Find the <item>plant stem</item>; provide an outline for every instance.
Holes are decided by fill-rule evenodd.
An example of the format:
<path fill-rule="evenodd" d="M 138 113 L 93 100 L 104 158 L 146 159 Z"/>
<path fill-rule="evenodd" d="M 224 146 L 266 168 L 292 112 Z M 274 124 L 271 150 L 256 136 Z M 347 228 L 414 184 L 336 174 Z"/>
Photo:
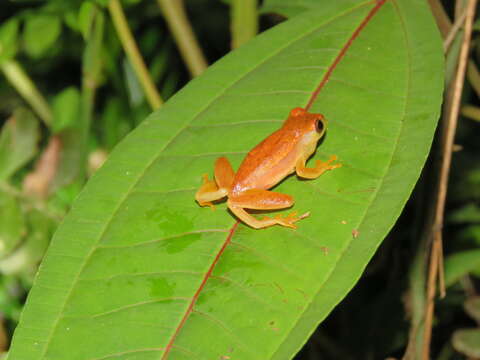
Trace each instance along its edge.
<path fill-rule="evenodd" d="M 86 169 L 88 146 L 88 139 L 92 122 L 94 117 L 95 99 L 96 91 L 101 77 L 102 67 L 101 51 L 103 47 L 103 43 L 105 19 L 104 12 L 99 6 L 95 6 L 92 15 L 92 19 L 85 42 L 85 46 L 82 59 L 82 82 L 79 114 L 77 120 L 71 126 L 58 134 L 60 142 L 62 146 L 60 159 L 55 176 L 49 185 L 49 191 L 53 192 L 60 187 L 75 181 L 84 181 L 86 177 Z M 55 141 L 53 138 L 49 141 Z"/>
<path fill-rule="evenodd" d="M 12 85 L 32 108 L 48 128 L 50 127 L 52 120 L 52 112 L 48 104 L 26 72 L 23 69 L 19 63 L 14 60 L 7 60 L 2 63 L 1 68 L 5 76 Z"/>
<path fill-rule="evenodd" d="M 444 9 L 442 4 L 440 0 L 428 0 L 430 7 L 438 26 L 443 38 L 447 37 L 452 25 L 448 16 Z"/>
<path fill-rule="evenodd" d="M 427 302 L 426 304 L 423 340 L 422 359 L 430 359 L 430 347 L 435 295 L 436 291 L 436 283 L 440 273 L 440 281 L 443 279 L 443 272 L 442 232 L 449 174 L 450 170 L 454 138 L 456 130 L 466 69 L 469 55 L 471 35 L 477 0 L 469 0 L 466 10 L 466 15 L 463 40 L 459 58 L 457 71 L 450 90 L 452 96 L 448 96 L 446 101 L 440 141 L 441 151 L 442 158 L 441 158 L 437 196 L 435 203 L 434 219 L 430 230 L 430 234 L 429 238 L 433 240 L 431 252 L 427 286 Z M 444 296 L 444 284 L 440 282 L 441 295 Z"/>
<path fill-rule="evenodd" d="M 459 18 L 455 20 L 455 22 L 448 33 L 448 34 L 444 40 L 443 44 L 444 52 L 445 53 L 447 52 L 455 37 L 460 29 L 464 23 L 464 22 L 466 15 L 466 9 Z"/>
<path fill-rule="evenodd" d="M 119 0 L 110 0 L 108 4 L 108 8 L 115 27 L 123 47 L 142 86 L 149 104 L 154 110 L 160 107 L 163 101 L 150 75 L 129 27 L 124 13 Z"/>
<path fill-rule="evenodd" d="M 102 68 L 101 53 L 103 45 L 105 27 L 104 12 L 96 7 L 88 35 L 83 55 L 82 68 L 82 85 L 81 108 L 81 120 L 79 125 L 85 141 L 88 135 L 92 120 L 94 111 L 96 91 L 101 77 Z"/>
<path fill-rule="evenodd" d="M 197 41 L 187 17 L 185 10 L 184 5 L 182 0 L 157 0 L 175 40 L 184 61 L 192 76 L 195 77 L 199 75 L 208 67 L 207 62 Z"/>
<path fill-rule="evenodd" d="M 231 26 L 232 42 L 231 46 L 233 49 L 237 48 L 247 42 L 256 35 L 258 31 L 257 8 L 257 0 L 233 0 L 231 7 Z"/>

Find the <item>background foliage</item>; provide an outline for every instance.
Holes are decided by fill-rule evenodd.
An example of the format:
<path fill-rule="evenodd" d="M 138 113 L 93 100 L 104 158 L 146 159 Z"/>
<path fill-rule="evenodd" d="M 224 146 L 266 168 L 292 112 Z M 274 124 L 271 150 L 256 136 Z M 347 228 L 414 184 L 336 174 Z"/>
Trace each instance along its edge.
<path fill-rule="evenodd" d="M 2 319 L 0 346 L 5 351 L 36 270 L 52 235 L 86 180 L 118 142 L 142 121 L 155 105 L 145 97 L 134 66 L 126 58 L 106 0 L 90 1 L 3 1 L 0 5 L 0 67 L 3 75 L 0 85 L 2 127 L 0 139 L 0 308 Z M 299 355 L 298 359 L 372 359 L 390 356 L 401 357 L 408 344 L 408 329 L 414 327 L 408 317 L 417 310 L 413 299 L 424 294 L 411 279 L 420 279 L 416 259 L 424 259 L 429 247 L 419 246 L 425 211 L 428 205 L 430 179 L 435 178 L 435 170 L 428 166 L 402 216 L 367 269 L 361 281 L 316 333 Z M 461 358 L 460 352 L 478 358 L 478 321 L 478 277 L 480 273 L 480 191 L 480 176 L 478 135 L 480 80 L 476 67 L 478 42 L 474 35 L 473 50 L 463 97 L 462 117 L 458 128 L 446 218 L 445 241 L 447 296 L 438 302 L 432 355 L 437 359 Z M 122 2 L 130 26 L 150 74 L 163 99 L 167 99 L 190 79 L 194 66 L 187 66 L 161 10 L 161 2 L 131 0 Z M 189 19 L 209 64 L 239 44 L 230 38 L 230 30 L 238 43 L 249 40 L 234 23 L 250 13 L 237 11 L 230 21 L 230 8 L 236 1 L 190 0 L 186 2 Z M 447 53 L 447 82 L 452 78 L 461 43 L 461 31 L 455 37 Z M 462 0 L 457 6 L 447 3 L 446 11 L 451 20 L 462 16 Z M 260 29 L 268 28 L 281 19 L 278 15 L 263 15 Z M 265 10 L 274 1 L 265 1 Z"/>

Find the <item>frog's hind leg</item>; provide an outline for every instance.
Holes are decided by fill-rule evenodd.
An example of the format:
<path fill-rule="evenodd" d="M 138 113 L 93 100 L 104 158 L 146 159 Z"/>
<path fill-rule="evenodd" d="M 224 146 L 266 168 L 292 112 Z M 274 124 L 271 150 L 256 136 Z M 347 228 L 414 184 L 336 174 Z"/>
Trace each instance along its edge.
<path fill-rule="evenodd" d="M 259 189 L 252 189 L 235 196 L 230 196 L 227 203 L 231 211 L 240 219 L 248 225 L 256 229 L 263 228 L 278 224 L 284 226 L 292 228 L 296 228 L 294 223 L 308 216 L 308 213 L 298 217 L 295 212 L 285 217 L 278 215 L 272 218 L 266 216 L 261 219 L 257 219 L 250 214 L 244 209 L 269 210 L 283 209 L 290 207 L 294 204 L 294 200 L 290 195 Z"/>
<path fill-rule="evenodd" d="M 219 200 L 227 196 L 233 182 L 234 174 L 233 170 L 228 160 L 224 157 L 221 157 L 216 160 L 214 173 L 215 175 L 215 180 L 209 180 L 207 174 L 203 174 L 203 183 L 197 192 L 195 198 L 200 205 L 201 206 L 209 206 L 214 209 L 212 201 Z"/>

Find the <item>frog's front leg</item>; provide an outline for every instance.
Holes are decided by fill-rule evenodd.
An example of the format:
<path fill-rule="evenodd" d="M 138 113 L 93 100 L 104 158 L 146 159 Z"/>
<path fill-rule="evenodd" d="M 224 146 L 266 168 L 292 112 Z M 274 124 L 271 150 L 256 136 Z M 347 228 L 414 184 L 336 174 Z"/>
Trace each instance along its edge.
<path fill-rule="evenodd" d="M 237 195 L 230 195 L 227 204 L 231 211 L 240 219 L 248 225 L 256 229 L 263 228 L 278 224 L 284 226 L 292 228 L 296 228 L 294 223 L 308 216 L 308 213 L 298 217 L 295 212 L 285 217 L 278 215 L 272 218 L 266 216 L 261 219 L 257 219 L 244 210 L 246 209 L 267 210 L 273 210 L 291 207 L 295 203 L 292 197 L 288 195 L 260 189 L 249 189 Z"/>
<path fill-rule="evenodd" d="M 296 172 L 300 177 L 310 179 L 314 179 L 318 177 L 326 171 L 341 167 L 343 165 L 336 163 L 338 164 L 332 164 L 332 162 L 337 161 L 337 155 L 332 155 L 330 159 L 326 161 L 317 160 L 314 168 L 306 168 L 306 160 L 308 159 L 303 158 L 299 159 L 296 164 Z"/>
<path fill-rule="evenodd" d="M 212 201 L 219 200 L 228 195 L 234 178 L 234 172 L 232 167 L 227 158 L 221 157 L 216 160 L 214 173 L 215 177 L 215 180 L 208 180 L 208 174 L 203 174 L 203 183 L 194 197 L 201 206 L 209 206 L 214 209 Z"/>

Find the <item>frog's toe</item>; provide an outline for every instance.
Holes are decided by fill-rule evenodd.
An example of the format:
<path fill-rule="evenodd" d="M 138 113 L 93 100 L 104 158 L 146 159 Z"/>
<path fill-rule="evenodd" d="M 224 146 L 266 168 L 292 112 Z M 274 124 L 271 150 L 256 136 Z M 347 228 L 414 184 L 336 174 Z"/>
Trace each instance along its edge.
<path fill-rule="evenodd" d="M 203 207 L 207 206 L 211 208 L 213 210 L 215 210 L 215 205 L 211 202 L 199 202 L 199 205 Z"/>
<path fill-rule="evenodd" d="M 308 212 L 302 215 L 298 216 L 296 211 L 295 211 L 284 217 L 280 216 L 282 215 L 277 215 L 275 218 L 278 224 L 295 229 L 296 227 L 295 223 L 309 216 L 311 214 Z"/>

